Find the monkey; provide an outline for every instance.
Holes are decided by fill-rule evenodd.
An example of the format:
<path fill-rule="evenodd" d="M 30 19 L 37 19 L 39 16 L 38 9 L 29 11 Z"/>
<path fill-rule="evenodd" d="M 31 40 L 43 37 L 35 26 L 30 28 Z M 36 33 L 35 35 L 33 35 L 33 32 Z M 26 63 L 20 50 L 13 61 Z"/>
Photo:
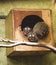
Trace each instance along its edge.
<path fill-rule="evenodd" d="M 29 32 L 27 36 L 29 41 L 32 42 L 37 42 L 38 40 L 38 36 L 37 38 L 36 32 L 35 34 L 32 30 L 31 32 Z"/>
<path fill-rule="evenodd" d="M 32 42 L 36 42 L 38 39 L 38 38 L 35 33 L 32 32 L 32 28 L 31 28 L 27 26 L 28 27 L 24 27 L 23 30 L 24 35 L 27 36 L 28 40 Z"/>
<path fill-rule="evenodd" d="M 28 40 L 31 42 L 36 42 L 41 39 L 43 39 L 47 36 L 49 32 L 49 28 L 47 24 L 44 22 L 39 22 L 35 24 L 32 31 L 27 34 Z"/>
<path fill-rule="evenodd" d="M 29 35 L 27 34 L 33 29 L 28 26 L 27 26 L 23 28 L 23 32 L 25 36 Z"/>

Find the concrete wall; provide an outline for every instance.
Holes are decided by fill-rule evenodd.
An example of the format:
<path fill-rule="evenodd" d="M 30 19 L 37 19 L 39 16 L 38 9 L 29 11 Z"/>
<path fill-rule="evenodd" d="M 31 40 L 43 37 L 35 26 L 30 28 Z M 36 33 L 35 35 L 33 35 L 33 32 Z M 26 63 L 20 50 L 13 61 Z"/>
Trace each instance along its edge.
<path fill-rule="evenodd" d="M 11 1 L 6 0 L 8 1 L 3 1 L 1 0 L 0 3 L 0 14 L 4 14 L 7 15 L 12 8 L 23 8 L 27 9 L 25 8 L 34 9 L 51 9 L 52 11 L 52 19 L 53 23 L 54 35 L 54 39 L 56 43 L 56 12 L 54 8 L 54 3 L 53 5 L 52 0 L 13 0 L 15 1 L 11 0 L 13 1 L 9 0 Z M 0 65 L 56 65 L 56 54 L 52 53 L 52 52 L 42 56 L 27 56 L 23 57 L 22 55 L 22 57 L 20 56 L 19 55 L 18 59 L 14 60 L 16 59 L 8 58 L 6 55 L 6 48 L 0 48 Z M 0 38 L 5 38 L 5 20 L 0 19 Z M 3 43 L 2 42 L 2 44 L 3 44 Z"/>

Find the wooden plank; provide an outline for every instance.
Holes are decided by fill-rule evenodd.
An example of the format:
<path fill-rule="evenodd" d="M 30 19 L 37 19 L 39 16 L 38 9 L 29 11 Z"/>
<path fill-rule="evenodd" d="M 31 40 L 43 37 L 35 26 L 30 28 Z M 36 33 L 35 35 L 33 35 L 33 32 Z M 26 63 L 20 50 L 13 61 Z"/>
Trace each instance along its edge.
<path fill-rule="evenodd" d="M 40 17 L 45 21 L 45 23 L 47 23 L 49 27 L 49 33 L 46 39 L 43 40 L 39 40 L 40 43 L 44 43 L 44 44 L 47 44 L 48 43 L 48 44 L 53 46 L 54 45 L 54 40 L 53 40 L 53 28 L 52 28 L 52 21 L 51 21 L 51 10 L 47 10 L 47 9 L 39 10 L 38 8 L 37 10 L 24 10 L 24 9 L 13 9 L 9 14 L 6 20 L 6 34 L 7 36 L 6 37 L 10 39 L 13 39 L 13 40 L 18 40 L 18 41 L 26 41 L 29 42 L 29 40 L 27 39 L 27 37 L 25 37 L 21 29 L 21 26 L 20 25 L 21 25 L 22 21 L 24 19 L 24 17 L 28 16 L 28 15 L 36 15 Z M 7 56 L 9 56 L 12 55 L 13 56 L 19 54 L 20 55 L 21 50 L 22 52 L 25 52 L 23 54 L 25 53 L 27 54 L 29 52 L 30 55 L 30 52 L 34 52 L 35 51 L 35 52 L 38 52 L 39 51 L 41 52 L 41 51 L 47 51 L 47 50 L 50 51 L 51 51 L 45 48 L 40 48 L 40 47 L 26 46 L 26 45 L 20 45 L 20 46 L 16 46 L 12 48 L 9 48 L 7 49 Z M 29 52 L 29 51 L 31 51 Z M 33 22 L 32 23 L 33 23 Z M 8 31 L 9 30 L 9 31 Z"/>

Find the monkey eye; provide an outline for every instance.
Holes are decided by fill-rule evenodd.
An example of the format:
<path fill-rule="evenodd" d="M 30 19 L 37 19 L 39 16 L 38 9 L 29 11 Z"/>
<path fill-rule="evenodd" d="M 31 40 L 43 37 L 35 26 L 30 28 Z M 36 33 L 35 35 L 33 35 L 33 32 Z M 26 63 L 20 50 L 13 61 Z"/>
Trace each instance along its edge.
<path fill-rule="evenodd" d="M 30 38 L 32 35 L 29 35 Z"/>
<path fill-rule="evenodd" d="M 36 35 L 31 35 L 34 37 Z"/>

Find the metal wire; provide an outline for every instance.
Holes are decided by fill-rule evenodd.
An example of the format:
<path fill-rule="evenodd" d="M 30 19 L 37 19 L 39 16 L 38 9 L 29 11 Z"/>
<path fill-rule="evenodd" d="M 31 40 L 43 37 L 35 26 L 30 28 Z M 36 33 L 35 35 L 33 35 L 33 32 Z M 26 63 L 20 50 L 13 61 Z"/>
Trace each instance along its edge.
<path fill-rule="evenodd" d="M 0 47 L 4 47 L 9 48 L 14 47 L 19 45 L 23 45 L 32 46 L 43 47 L 49 49 L 53 52 L 56 53 L 56 48 L 50 45 L 37 43 L 33 42 L 28 42 L 16 41 L 7 39 L 4 39 L 0 40 L 0 42 L 8 42 L 13 44 L 0 44 Z"/>

